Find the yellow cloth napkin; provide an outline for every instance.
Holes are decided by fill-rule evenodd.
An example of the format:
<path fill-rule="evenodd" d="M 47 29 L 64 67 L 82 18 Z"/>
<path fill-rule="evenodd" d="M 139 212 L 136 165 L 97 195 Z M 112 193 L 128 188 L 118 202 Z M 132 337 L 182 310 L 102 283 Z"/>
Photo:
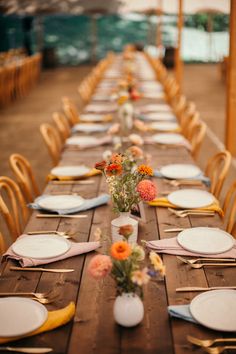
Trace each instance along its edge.
<path fill-rule="evenodd" d="M 151 206 L 162 207 L 179 209 L 179 207 L 169 202 L 167 198 L 163 197 L 164 198 L 159 198 L 147 203 Z M 207 211 L 213 211 L 217 212 L 222 218 L 224 215 L 223 211 L 221 208 L 218 201 L 216 199 L 215 202 L 214 202 L 208 206 L 202 208 L 198 208 L 198 210 Z M 193 210 L 194 212 L 194 209 Z"/>
<path fill-rule="evenodd" d="M 94 168 L 87 173 L 82 176 L 77 177 L 65 176 L 58 176 L 51 174 L 50 173 L 47 177 L 47 181 L 57 180 L 61 181 L 65 181 L 78 180 L 83 179 L 97 175 L 101 174 L 102 173 L 101 171 Z"/>
<path fill-rule="evenodd" d="M 34 331 L 29 333 L 28 334 L 15 337 L 10 337 L 0 338 L 0 344 L 1 344 L 18 340 L 27 337 L 33 336 L 38 334 L 41 333 L 52 330 L 69 322 L 73 317 L 75 313 L 75 306 L 74 302 L 70 302 L 67 306 L 59 310 L 53 311 L 49 311 L 48 313 L 48 317 L 45 323 L 40 327 Z"/>

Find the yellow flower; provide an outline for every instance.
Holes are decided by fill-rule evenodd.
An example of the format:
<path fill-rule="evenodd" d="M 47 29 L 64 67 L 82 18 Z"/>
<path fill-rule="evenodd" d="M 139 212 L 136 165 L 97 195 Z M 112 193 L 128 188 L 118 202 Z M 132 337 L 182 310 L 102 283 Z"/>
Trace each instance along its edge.
<path fill-rule="evenodd" d="M 150 167 L 146 165 L 143 164 L 138 167 L 138 172 L 142 175 L 154 176 L 153 175 L 153 169 Z"/>
<path fill-rule="evenodd" d="M 158 254 L 157 254 L 153 251 L 151 251 L 149 255 L 149 260 L 150 258 L 151 263 L 156 271 L 159 271 L 162 276 L 166 275 L 165 274 L 165 266 L 163 264 L 162 260 Z"/>
<path fill-rule="evenodd" d="M 121 96 L 120 96 L 118 100 L 118 104 L 121 105 L 125 103 L 128 99 L 128 96 L 123 96 L 125 95 Z"/>

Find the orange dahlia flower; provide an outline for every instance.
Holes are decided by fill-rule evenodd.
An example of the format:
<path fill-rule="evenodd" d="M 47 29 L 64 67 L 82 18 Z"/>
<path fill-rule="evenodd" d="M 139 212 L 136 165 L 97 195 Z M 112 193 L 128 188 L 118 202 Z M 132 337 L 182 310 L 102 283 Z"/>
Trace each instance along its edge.
<path fill-rule="evenodd" d="M 131 248 L 129 244 L 127 242 L 123 241 L 119 241 L 119 242 L 114 243 L 111 248 L 111 255 L 114 259 L 119 260 L 125 260 L 130 256 L 131 252 Z"/>
<path fill-rule="evenodd" d="M 153 175 L 153 169 L 150 167 L 146 165 L 143 164 L 138 167 L 138 172 L 142 175 L 154 176 Z"/>
<path fill-rule="evenodd" d="M 106 168 L 106 173 L 108 176 L 119 175 L 122 173 L 122 166 L 118 164 L 113 163 L 109 165 Z"/>

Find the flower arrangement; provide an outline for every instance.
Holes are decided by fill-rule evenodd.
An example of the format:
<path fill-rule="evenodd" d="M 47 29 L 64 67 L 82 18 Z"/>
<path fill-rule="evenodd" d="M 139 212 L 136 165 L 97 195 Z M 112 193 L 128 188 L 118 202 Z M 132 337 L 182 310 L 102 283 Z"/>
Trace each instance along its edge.
<path fill-rule="evenodd" d="M 128 212 L 141 201 L 150 201 L 156 198 L 157 191 L 156 186 L 148 178 L 154 174 L 152 168 L 144 164 L 136 166 L 136 159 L 143 156 L 141 148 L 135 147 L 130 147 L 123 155 L 118 153 L 114 154 L 108 159 L 95 164 L 95 168 L 102 171 L 108 183 L 111 196 L 115 211 L 124 212 Z"/>
<path fill-rule="evenodd" d="M 127 242 L 129 234 L 132 232 L 132 225 L 122 226 L 119 231 L 124 236 L 124 240 L 114 243 L 110 249 L 110 255 L 97 255 L 92 258 L 88 266 L 88 273 L 96 280 L 104 278 L 108 275 L 112 276 L 116 283 L 118 295 L 125 293 L 131 293 L 136 294 L 142 297 L 143 293 L 143 285 L 145 285 L 151 280 L 158 279 L 159 275 L 163 277 L 165 274 L 165 267 L 160 257 L 152 250 L 149 254 L 149 266 L 144 266 L 145 253 L 144 248 L 136 244 L 131 245 Z"/>

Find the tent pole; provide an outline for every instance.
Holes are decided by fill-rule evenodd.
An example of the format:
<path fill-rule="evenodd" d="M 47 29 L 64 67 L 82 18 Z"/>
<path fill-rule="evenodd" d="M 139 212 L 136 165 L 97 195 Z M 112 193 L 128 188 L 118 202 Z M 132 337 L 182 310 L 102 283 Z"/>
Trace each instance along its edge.
<path fill-rule="evenodd" d="M 230 41 L 229 60 L 229 64 L 227 70 L 227 97 L 226 132 L 226 148 L 231 152 L 234 157 L 236 157 L 236 145 L 235 141 L 236 131 L 236 0 L 231 0 L 230 19 Z"/>
<path fill-rule="evenodd" d="M 162 0 L 158 0 L 158 6 L 157 11 L 156 13 L 158 22 L 157 23 L 157 31 L 156 44 L 158 49 L 160 50 L 162 56 L 162 16 L 163 4 Z"/>
<path fill-rule="evenodd" d="M 175 76 L 181 90 L 182 83 L 183 69 L 183 63 L 181 57 L 181 51 L 182 37 L 183 17 L 183 0 L 178 0 L 179 9 L 178 10 L 178 20 L 177 27 L 178 29 L 177 46 L 175 50 Z"/>

